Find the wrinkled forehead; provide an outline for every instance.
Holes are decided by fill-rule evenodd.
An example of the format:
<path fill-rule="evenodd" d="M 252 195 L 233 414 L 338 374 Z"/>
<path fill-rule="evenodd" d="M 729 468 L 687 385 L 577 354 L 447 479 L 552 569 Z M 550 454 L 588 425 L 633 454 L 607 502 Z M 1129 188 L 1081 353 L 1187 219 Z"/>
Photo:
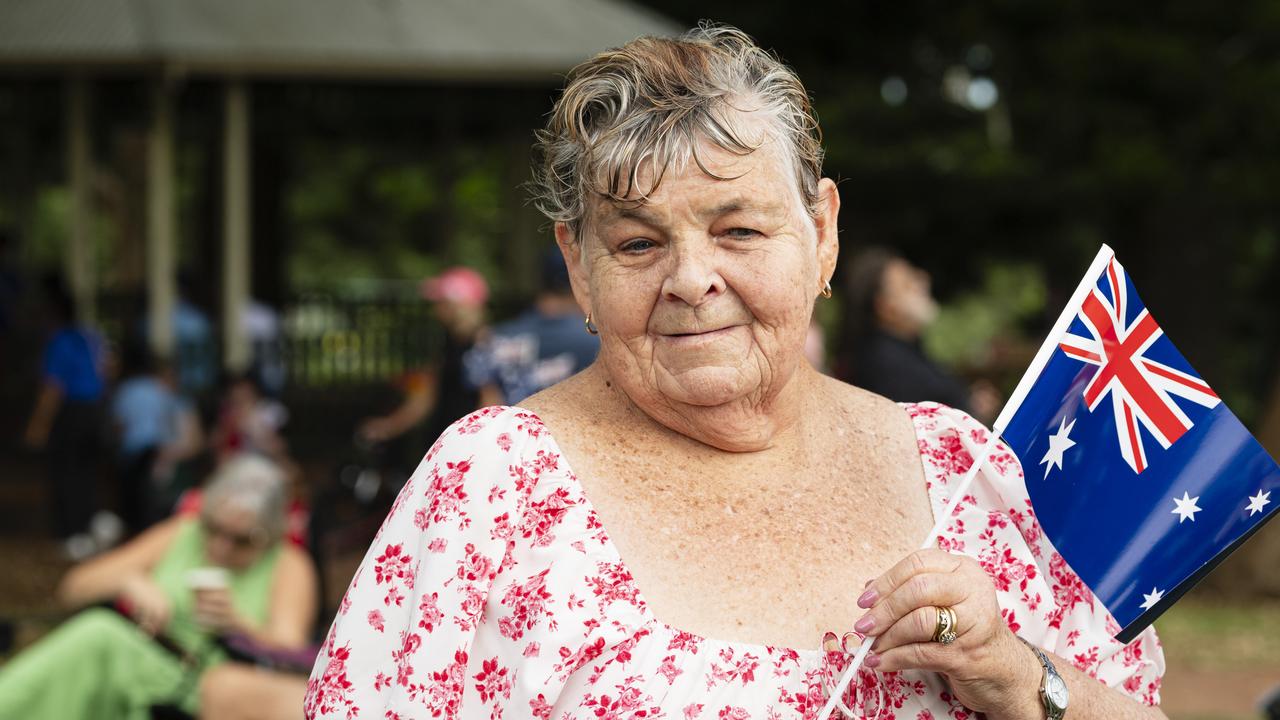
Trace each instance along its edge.
<path fill-rule="evenodd" d="M 617 167 L 623 176 L 617 198 L 604 190 L 615 180 L 604 162 L 597 170 L 596 191 L 588 195 L 584 220 L 587 225 L 629 215 L 639 208 L 658 208 L 671 202 L 673 192 L 680 192 L 685 200 L 691 188 L 712 205 L 720 201 L 717 196 L 751 196 L 762 204 L 804 206 L 793 154 L 770 114 L 758 111 L 748 112 L 736 110 L 722 115 L 723 120 L 745 147 L 731 147 L 706 133 L 674 138 L 639 156 L 639 162 Z"/>

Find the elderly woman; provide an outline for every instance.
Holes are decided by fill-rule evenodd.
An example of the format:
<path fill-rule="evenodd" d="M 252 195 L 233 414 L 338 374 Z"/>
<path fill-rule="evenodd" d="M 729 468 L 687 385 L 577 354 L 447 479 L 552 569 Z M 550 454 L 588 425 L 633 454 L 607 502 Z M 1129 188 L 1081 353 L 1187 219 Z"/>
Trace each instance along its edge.
<path fill-rule="evenodd" d="M 568 264 L 588 330 L 601 336 L 600 356 L 591 368 L 515 407 L 485 408 L 457 422 L 431 449 L 396 503 L 346 596 L 313 672 L 305 708 L 312 718 L 811 718 L 817 715 L 863 633 L 878 639 L 843 700 L 861 718 L 1061 718 L 1069 698 L 1072 719 L 1163 718 L 1156 705 L 1163 660 L 1153 631 L 1124 646 L 1110 638 L 1114 624 L 1037 529 L 1015 457 L 1004 449 L 984 467 L 933 550 L 916 551 L 987 432 L 967 416 L 938 405 L 900 405 L 820 375 L 801 358 L 813 304 L 828 294 L 838 250 L 836 185 L 821 177 L 818 132 L 805 91 L 794 74 L 736 30 L 703 26 L 678 39 L 642 38 L 576 68 L 541 137 L 540 198 Z"/>
<path fill-rule="evenodd" d="M 0 669 L 0 717 L 57 720 L 79 718 L 144 720 L 151 717 L 151 706 L 165 705 L 196 713 L 200 674 L 226 659 L 213 636 L 237 632 L 263 645 L 286 648 L 306 645 L 315 617 L 316 578 L 309 560 L 300 550 L 280 540 L 284 530 L 284 475 L 273 463 L 257 457 L 243 456 L 225 462 L 210 481 L 199 518 L 177 517 L 155 526 L 124 546 L 72 570 L 59 587 L 59 600 L 74 607 L 112 601 L 133 619 L 102 607 L 84 610 Z"/>

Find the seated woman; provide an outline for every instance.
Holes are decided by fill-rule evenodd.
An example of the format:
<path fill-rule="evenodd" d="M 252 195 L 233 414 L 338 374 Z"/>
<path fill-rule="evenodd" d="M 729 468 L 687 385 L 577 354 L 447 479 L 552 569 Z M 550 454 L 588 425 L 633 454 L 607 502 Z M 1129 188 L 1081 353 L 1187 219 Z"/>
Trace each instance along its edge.
<path fill-rule="evenodd" d="M 485 408 L 454 424 L 431 449 L 399 497 L 349 589 L 313 671 L 305 708 L 311 718 L 665 718 L 671 720 L 785 720 L 816 717 L 864 634 L 877 638 L 843 701 L 860 720 L 988 717 L 992 720 L 1060 719 L 1083 720 L 1155 719 L 1163 662 L 1153 630 L 1124 646 L 1108 632 L 1114 623 L 1043 536 L 1030 510 L 1018 460 L 1004 448 L 986 463 L 932 550 L 917 550 L 989 432 L 963 413 L 934 404 L 900 405 L 820 374 L 802 357 L 816 299 L 829 296 L 839 246 L 837 185 L 821 175 L 819 134 L 806 91 L 793 73 L 735 29 L 703 26 L 679 38 L 642 38 L 575 68 L 540 137 L 540 202 L 554 226 L 586 324 L 602 341 L 597 361 L 581 373 L 512 407 Z M 1056 675 L 1063 677 L 1070 697 L 1041 688 Z"/>
<path fill-rule="evenodd" d="M 70 571 L 58 589 L 59 601 L 76 608 L 112 601 L 133 619 L 100 606 L 82 611 L 0 669 L 0 717 L 57 720 L 88 718 L 103 720 L 148 718 L 153 705 L 172 705 L 194 715 L 197 711 L 200 674 L 224 661 L 226 655 L 214 638 L 219 635 L 241 634 L 261 645 L 290 648 L 306 646 L 316 613 L 316 575 L 308 556 L 281 539 L 285 520 L 284 476 L 273 462 L 246 455 L 226 461 L 209 481 L 200 517 L 176 517 L 152 527 L 131 542 Z"/>

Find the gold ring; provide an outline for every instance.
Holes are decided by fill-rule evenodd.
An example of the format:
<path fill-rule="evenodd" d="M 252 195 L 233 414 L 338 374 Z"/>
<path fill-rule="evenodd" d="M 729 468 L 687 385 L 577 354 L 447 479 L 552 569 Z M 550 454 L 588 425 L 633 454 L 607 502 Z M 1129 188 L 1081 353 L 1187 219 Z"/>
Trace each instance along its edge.
<path fill-rule="evenodd" d="M 934 606 L 937 613 L 937 622 L 931 640 L 946 645 L 953 643 L 957 638 L 957 616 L 953 607 L 945 606 Z"/>

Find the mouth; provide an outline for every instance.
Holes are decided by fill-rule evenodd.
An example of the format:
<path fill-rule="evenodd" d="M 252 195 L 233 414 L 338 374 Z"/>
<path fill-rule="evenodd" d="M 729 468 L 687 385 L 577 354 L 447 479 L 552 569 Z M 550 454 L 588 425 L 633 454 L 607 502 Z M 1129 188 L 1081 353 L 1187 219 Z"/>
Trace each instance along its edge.
<path fill-rule="evenodd" d="M 683 340 L 712 339 L 727 334 L 739 326 L 733 325 L 729 325 L 721 328 L 699 332 L 675 333 L 661 333 L 660 336 L 668 339 Z"/>

